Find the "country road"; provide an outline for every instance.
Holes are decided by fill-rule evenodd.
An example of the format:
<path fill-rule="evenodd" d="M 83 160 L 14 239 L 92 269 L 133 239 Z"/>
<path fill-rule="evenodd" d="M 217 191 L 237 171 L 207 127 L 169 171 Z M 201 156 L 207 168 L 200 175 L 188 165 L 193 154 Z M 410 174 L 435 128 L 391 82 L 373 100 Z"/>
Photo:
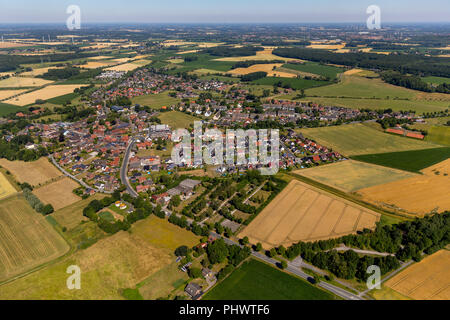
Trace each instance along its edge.
<path fill-rule="evenodd" d="M 143 138 L 141 137 L 136 137 L 132 138 L 126 149 L 120 170 L 120 178 L 122 182 L 126 187 L 128 193 L 133 197 L 138 197 L 137 193 L 132 187 L 127 176 L 129 159 L 131 152 L 132 148 L 136 142 L 136 141 L 140 139 L 143 140 Z"/>

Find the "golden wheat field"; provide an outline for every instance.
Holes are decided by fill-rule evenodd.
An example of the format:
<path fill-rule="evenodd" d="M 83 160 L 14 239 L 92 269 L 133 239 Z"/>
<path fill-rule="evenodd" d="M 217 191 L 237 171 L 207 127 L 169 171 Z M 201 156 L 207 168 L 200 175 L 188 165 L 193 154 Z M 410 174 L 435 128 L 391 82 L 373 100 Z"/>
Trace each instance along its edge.
<path fill-rule="evenodd" d="M 44 67 L 42 68 L 38 68 L 34 69 L 31 71 L 29 71 L 21 73 L 22 76 L 33 77 L 42 75 L 48 72 L 49 69 L 60 69 L 60 67 Z"/>
<path fill-rule="evenodd" d="M 72 192 L 72 191 L 79 186 L 75 181 L 67 177 L 65 177 L 56 181 L 33 190 L 33 193 L 45 204 L 51 204 L 54 208 L 56 210 L 63 208 L 76 202 L 82 199 Z"/>
<path fill-rule="evenodd" d="M 28 90 L 25 89 L 20 89 L 22 90 L 0 90 L 0 100 L 9 98 L 13 96 L 24 92 Z"/>
<path fill-rule="evenodd" d="M 21 196 L 16 196 L 0 201 L 0 282 L 63 255 L 69 248 L 67 244 L 45 219 L 42 215 L 34 211 L 25 199 Z"/>
<path fill-rule="evenodd" d="M 124 71 L 126 72 L 131 71 L 141 66 L 139 64 L 131 63 L 125 63 L 119 65 L 107 68 L 104 70 L 120 71 Z"/>
<path fill-rule="evenodd" d="M 2 173 L 0 173 L 0 199 L 3 199 L 8 197 L 16 193 L 16 190 Z"/>
<path fill-rule="evenodd" d="M 41 158 L 37 160 L 32 162 L 16 161 L 11 161 L 4 159 L 0 159 L 0 165 L 6 169 L 11 172 L 11 173 L 18 182 L 22 183 L 26 182 L 33 186 L 39 185 L 56 178 L 63 174 L 55 167 L 45 158 Z"/>
<path fill-rule="evenodd" d="M 12 104 L 14 105 L 23 106 L 34 103 L 37 99 L 41 99 L 45 100 L 71 93 L 77 88 L 83 87 L 87 85 L 78 84 L 76 85 L 51 85 L 41 89 L 27 93 L 15 98 L 4 101 L 6 103 Z"/>
<path fill-rule="evenodd" d="M 414 264 L 387 281 L 385 285 L 398 292 L 413 299 L 420 300 L 450 300 L 450 279 L 449 275 L 450 265 L 450 251 L 443 249 L 425 258 L 418 263 Z"/>
<path fill-rule="evenodd" d="M 38 78 L 18 77 L 9 77 L 9 78 L 2 80 L 0 80 L 0 87 L 5 88 L 9 88 L 28 87 L 36 87 L 41 86 L 52 83 L 53 81 Z"/>
<path fill-rule="evenodd" d="M 288 185 L 238 236 L 242 237 L 247 236 L 251 243 L 261 242 L 264 248 L 270 248 L 281 245 L 287 246 L 299 241 L 312 241 L 339 237 L 366 228 L 373 229 L 380 218 L 379 214 L 363 207 L 296 180 L 292 180 Z"/>
<path fill-rule="evenodd" d="M 362 195 L 364 199 L 381 206 L 400 211 L 404 211 L 421 216 L 432 211 L 441 212 L 450 209 L 450 199 L 449 195 L 450 185 L 450 158 L 444 161 L 422 170 L 423 175 L 418 175 L 413 177 L 396 181 L 359 190 L 357 192 Z"/>
<path fill-rule="evenodd" d="M 238 62 L 238 61 L 259 60 L 277 60 L 292 61 L 296 61 L 298 62 L 303 60 L 297 59 L 285 58 L 272 54 L 273 49 L 271 48 L 265 48 L 265 49 L 261 51 L 257 51 L 255 55 L 251 56 L 235 57 L 228 57 L 215 59 L 213 60 L 222 61 L 234 61 Z"/>
<path fill-rule="evenodd" d="M 256 72 L 260 72 L 262 71 L 267 73 L 267 76 L 272 77 L 278 76 L 279 77 L 289 77 L 293 78 L 297 76 L 295 73 L 290 73 L 282 71 L 274 70 L 282 66 L 281 62 L 276 64 L 257 64 L 244 68 L 239 68 L 233 69 L 227 72 L 228 74 L 237 75 L 243 75 Z"/>

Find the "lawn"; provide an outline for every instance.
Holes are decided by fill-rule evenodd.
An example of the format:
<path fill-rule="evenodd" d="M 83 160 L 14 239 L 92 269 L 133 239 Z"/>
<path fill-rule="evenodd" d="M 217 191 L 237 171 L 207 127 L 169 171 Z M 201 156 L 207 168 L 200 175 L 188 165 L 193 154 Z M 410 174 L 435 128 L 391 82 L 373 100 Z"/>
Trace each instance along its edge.
<path fill-rule="evenodd" d="M 332 295 L 310 284 L 303 280 L 290 275 L 274 268 L 262 262 L 251 259 L 233 272 L 231 275 L 214 287 L 211 291 L 207 292 L 203 299 L 206 300 L 330 300 L 334 298 Z"/>
<path fill-rule="evenodd" d="M 370 154 L 402 151 L 415 150 L 440 147 L 438 145 L 427 142 L 404 137 L 396 136 L 382 132 L 361 124 L 351 124 L 347 125 L 323 127 L 298 130 L 306 136 L 325 146 L 330 147 L 339 152 L 347 156 L 352 156 L 364 154 Z"/>
<path fill-rule="evenodd" d="M 194 121 L 199 121 L 201 120 L 195 117 L 178 111 L 170 111 L 168 112 L 162 112 L 158 117 L 161 121 L 164 125 L 165 124 L 169 125 L 172 129 L 177 130 L 175 129 L 189 128 L 189 126 L 194 124 Z"/>
<path fill-rule="evenodd" d="M 446 147 L 442 148 L 437 148 L 421 150 L 375 154 L 370 154 L 351 157 L 356 160 L 380 165 L 393 168 L 414 172 L 418 172 L 423 169 L 440 162 L 450 157 L 450 147 Z"/>
<path fill-rule="evenodd" d="M 144 106 L 148 106 L 154 109 L 159 109 L 164 106 L 168 107 L 177 103 L 180 102 L 180 99 L 174 98 L 169 96 L 167 92 L 162 92 L 164 93 L 154 94 L 144 95 L 136 97 L 135 96 L 132 100 L 133 104 L 139 104 Z"/>

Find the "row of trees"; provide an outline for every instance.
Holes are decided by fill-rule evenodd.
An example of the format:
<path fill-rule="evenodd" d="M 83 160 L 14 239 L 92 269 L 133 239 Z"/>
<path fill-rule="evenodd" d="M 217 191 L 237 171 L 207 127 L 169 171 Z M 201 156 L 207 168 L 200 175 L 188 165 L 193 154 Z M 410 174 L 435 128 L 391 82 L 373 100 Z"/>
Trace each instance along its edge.
<path fill-rule="evenodd" d="M 26 188 L 23 189 L 23 194 L 25 198 L 33 209 L 40 213 L 44 215 L 47 215 L 53 212 L 54 212 L 54 207 L 50 204 L 45 205 L 41 202 L 39 198 L 32 193 L 30 189 Z"/>
<path fill-rule="evenodd" d="M 450 83 L 443 83 L 435 87 L 432 86 L 417 76 L 400 74 L 400 72 L 391 71 L 381 72 L 381 77 L 383 81 L 395 85 L 400 86 L 411 89 L 427 92 L 431 92 L 450 93 Z"/>

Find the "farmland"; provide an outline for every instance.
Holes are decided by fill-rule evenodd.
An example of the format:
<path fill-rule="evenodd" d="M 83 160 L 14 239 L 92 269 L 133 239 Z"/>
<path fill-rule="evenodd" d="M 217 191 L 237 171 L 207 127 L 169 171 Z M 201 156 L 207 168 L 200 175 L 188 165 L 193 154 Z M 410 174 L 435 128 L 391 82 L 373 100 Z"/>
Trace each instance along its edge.
<path fill-rule="evenodd" d="M 4 175 L 5 174 L 0 173 L 0 199 L 2 199 L 6 198 L 15 193 L 16 193 L 16 189 L 14 187 L 8 180 Z"/>
<path fill-rule="evenodd" d="M 69 248 L 66 243 L 44 218 L 44 217 L 33 210 L 23 197 L 16 196 L 0 201 L 0 243 L 0 282 L 57 258 L 65 253 Z"/>
<path fill-rule="evenodd" d="M 1 88 L 5 88 L 9 87 L 11 88 L 28 87 L 35 87 L 44 85 L 52 83 L 53 81 L 46 80 L 38 78 L 18 77 L 10 77 L 10 78 L 2 80 L 0 80 L 0 86 Z"/>
<path fill-rule="evenodd" d="M 303 280 L 287 274 L 257 260 L 251 259 L 233 272 L 230 276 L 216 286 L 204 296 L 203 300 L 329 300 L 334 299 L 332 295 L 310 284 Z"/>
<path fill-rule="evenodd" d="M 11 161 L 4 159 L 0 159 L 0 165 L 6 169 L 11 172 L 11 173 L 18 182 L 22 183 L 26 182 L 33 186 L 37 186 L 43 184 L 49 180 L 53 180 L 62 175 L 62 173 L 55 167 L 45 158 L 41 158 L 37 160 L 32 162 L 16 161 Z"/>
<path fill-rule="evenodd" d="M 24 89 L 20 89 L 22 90 L 0 90 L 0 100 L 6 99 L 18 94 L 22 93 L 26 91 L 28 91 Z"/>
<path fill-rule="evenodd" d="M 228 71 L 229 74 L 236 75 L 243 75 L 255 72 L 266 72 L 268 77 L 285 77 L 292 78 L 296 77 L 296 73 L 289 73 L 281 71 L 276 70 L 276 68 L 281 67 L 282 63 L 276 63 L 274 64 L 255 64 L 246 68 L 238 68 Z"/>
<path fill-rule="evenodd" d="M 432 148 L 435 148 L 439 146 L 428 142 L 420 141 L 384 133 L 369 127 L 362 124 L 350 124 L 338 126 L 304 129 L 300 130 L 305 136 L 314 140 L 323 145 L 331 147 L 335 150 L 347 156 L 351 156 L 363 154 L 381 153 Z"/>
<path fill-rule="evenodd" d="M 446 126 L 434 126 L 429 129 L 428 128 L 428 133 L 425 140 L 440 144 L 450 146 L 450 127 Z"/>
<path fill-rule="evenodd" d="M 136 103 L 141 105 L 148 106 L 155 109 L 159 109 L 164 106 L 168 107 L 179 102 L 180 100 L 176 98 L 171 97 L 166 93 L 159 93 L 161 94 L 156 94 L 144 95 L 133 98 L 132 101 L 135 105 Z"/>
<path fill-rule="evenodd" d="M 282 66 L 285 68 L 308 73 L 320 76 L 328 77 L 331 79 L 335 79 L 339 73 L 343 72 L 345 70 L 343 69 L 338 67 L 326 65 L 318 64 L 320 63 L 310 62 L 306 62 L 303 64 L 286 64 Z"/>
<path fill-rule="evenodd" d="M 265 77 L 260 79 L 252 81 L 251 83 L 261 85 L 272 86 L 280 82 L 282 87 L 289 86 L 290 88 L 298 90 L 321 86 L 329 84 L 329 81 L 316 80 L 312 80 L 300 78 L 296 78 L 274 77 Z"/>
<path fill-rule="evenodd" d="M 421 261 L 409 267 L 386 282 L 385 285 L 401 294 L 416 300 L 450 300 L 450 279 L 448 276 L 448 271 L 450 267 L 450 251 L 443 249 L 427 257 Z"/>
<path fill-rule="evenodd" d="M 450 199 L 448 196 L 448 190 L 450 190 L 450 159 L 446 160 L 423 170 L 423 174 L 413 177 L 359 190 L 358 193 L 362 195 L 365 200 L 372 202 L 379 206 L 383 206 L 400 212 L 404 212 L 416 215 L 421 216 L 432 211 L 441 212 L 450 209 Z"/>
<path fill-rule="evenodd" d="M 348 201 L 293 179 L 288 185 L 239 235 L 241 237 L 248 236 L 251 243 L 261 242 L 264 248 L 270 248 L 281 245 L 287 246 L 299 241 L 310 241 L 333 238 L 353 233 L 364 228 L 373 228 L 380 218 L 379 214 Z"/>
<path fill-rule="evenodd" d="M 450 157 L 450 147 L 444 148 L 437 148 L 421 150 L 417 150 L 398 152 L 384 153 L 370 154 L 357 156 L 351 157 L 357 160 L 393 168 L 414 172 L 418 172 L 423 169 L 432 165 L 440 162 Z"/>
<path fill-rule="evenodd" d="M 201 120 L 195 117 L 178 111 L 168 111 L 170 112 L 165 112 L 161 113 L 158 117 L 161 121 L 163 124 L 167 124 L 168 125 L 173 129 L 185 128 L 189 128 L 190 125 L 193 125 L 194 121 L 197 121 Z"/>
<path fill-rule="evenodd" d="M 407 172 L 361 162 L 350 160 L 301 170 L 295 171 L 293 172 L 296 173 L 347 192 L 352 192 L 356 190 L 407 178 L 415 175 Z"/>
<path fill-rule="evenodd" d="M 80 186 L 73 180 L 67 177 L 65 177 L 56 181 L 41 187 L 33 190 L 33 193 L 45 204 L 51 204 L 55 210 L 63 208 L 76 202 L 81 199 L 71 191 L 76 188 Z"/>
<path fill-rule="evenodd" d="M 72 93 L 75 89 L 84 86 L 80 84 L 74 85 L 51 85 L 41 89 L 24 94 L 15 98 L 3 101 L 6 103 L 9 103 L 14 105 L 23 106 L 34 103 L 38 99 L 46 100 L 70 93 Z"/>

